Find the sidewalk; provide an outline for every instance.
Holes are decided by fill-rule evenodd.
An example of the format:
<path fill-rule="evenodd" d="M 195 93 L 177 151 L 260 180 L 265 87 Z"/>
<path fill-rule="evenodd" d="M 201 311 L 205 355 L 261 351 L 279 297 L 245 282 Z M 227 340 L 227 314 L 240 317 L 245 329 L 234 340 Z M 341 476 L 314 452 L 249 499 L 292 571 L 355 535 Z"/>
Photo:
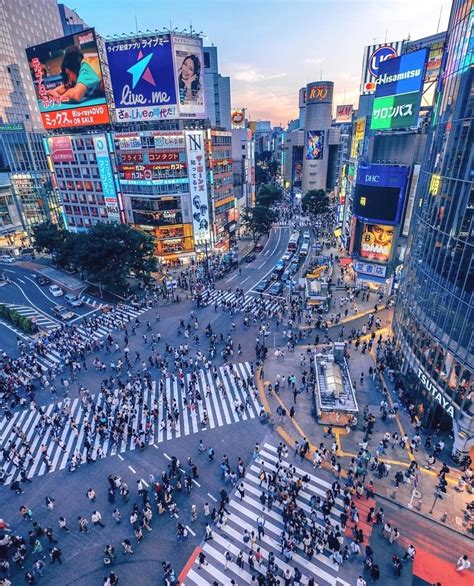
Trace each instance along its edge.
<path fill-rule="evenodd" d="M 412 455 L 405 450 L 397 446 L 392 450 L 391 445 L 380 459 L 391 466 L 389 476 L 379 480 L 376 471 L 369 471 L 366 481 L 373 479 L 378 496 L 438 523 L 451 530 L 463 535 L 468 535 L 468 530 L 463 520 L 463 511 L 467 501 L 472 500 L 472 495 L 457 492 L 454 488 L 460 473 L 450 466 L 448 494 L 435 501 L 435 487 L 437 483 L 437 472 L 424 468 L 427 456 L 423 448 Z M 259 380 L 259 388 L 265 408 L 272 413 L 277 433 L 292 447 L 295 441 L 306 437 L 313 448 L 323 442 L 329 448 L 334 440 L 330 437 L 325 437 L 325 428 L 319 425 L 315 419 L 312 393 L 308 392 L 298 394 L 294 403 L 293 393 L 286 387 L 280 390 L 279 396 L 268 396 L 267 389 L 270 382 L 273 387 L 278 374 L 287 377 L 294 374 L 297 379 L 296 389 L 305 370 L 309 374 L 309 356 L 306 352 L 308 346 L 296 346 L 294 353 L 286 352 L 284 362 L 277 360 L 272 351 L 269 352 L 264 367 L 264 380 Z M 401 435 L 407 434 L 410 439 L 414 432 L 407 412 L 402 407 L 396 419 L 381 420 L 379 407 L 382 396 L 377 388 L 376 382 L 368 378 L 368 368 L 375 365 L 371 355 L 362 353 L 351 348 L 349 365 L 351 376 L 358 386 L 356 391 L 360 412 L 358 427 L 348 435 L 344 428 L 334 428 L 334 434 L 339 447 L 339 455 L 342 467 L 347 469 L 351 458 L 356 456 L 364 436 L 362 412 L 364 405 L 368 405 L 371 413 L 376 416 L 376 424 L 368 448 L 373 455 L 386 430 L 391 433 L 396 431 Z M 413 484 L 403 484 L 395 491 L 394 475 L 397 470 L 405 471 L 414 457 L 419 464 L 421 469 L 419 485 L 412 499 Z M 284 425 L 277 422 L 276 409 L 279 404 L 284 406 L 288 414 L 291 407 L 295 406 L 295 416 L 293 420 L 286 416 Z M 360 387 L 360 375 L 363 371 L 366 376 L 364 384 Z M 306 362 L 300 366 L 302 352 Z M 387 387 L 393 392 L 392 384 L 386 381 Z"/>

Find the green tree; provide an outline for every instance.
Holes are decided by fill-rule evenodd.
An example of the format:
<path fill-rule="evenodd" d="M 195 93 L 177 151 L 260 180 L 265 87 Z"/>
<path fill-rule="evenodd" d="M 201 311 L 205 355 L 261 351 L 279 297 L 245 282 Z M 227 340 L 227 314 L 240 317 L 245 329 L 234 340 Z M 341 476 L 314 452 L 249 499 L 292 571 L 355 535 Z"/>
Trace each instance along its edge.
<path fill-rule="evenodd" d="M 283 192 L 279 186 L 272 184 L 264 184 L 259 190 L 256 197 L 256 205 L 260 205 L 269 207 L 276 204 L 280 202 L 283 196 Z"/>
<path fill-rule="evenodd" d="M 45 222 L 33 227 L 34 247 L 38 252 L 45 252 L 54 255 L 59 253 L 64 243 L 68 236 L 68 233 L 60 229 L 57 225 L 50 222 Z"/>
<path fill-rule="evenodd" d="M 329 197 L 323 189 L 319 189 L 317 190 L 311 190 L 306 193 L 303 198 L 302 203 L 303 212 L 307 213 L 314 218 L 329 211 L 330 203 Z"/>
<path fill-rule="evenodd" d="M 252 208 L 244 208 L 241 221 L 244 226 L 252 235 L 254 242 L 256 243 L 261 235 L 269 233 L 272 227 L 273 223 L 277 221 L 278 217 L 276 212 L 268 207 L 260 205 L 257 205 Z"/>
<path fill-rule="evenodd" d="M 150 279 L 150 273 L 157 269 L 157 262 L 154 253 L 155 248 L 153 237 L 126 225 L 115 223 L 107 224 L 102 223 L 94 225 L 86 234 L 80 234 L 74 248 L 73 256 L 75 265 L 82 270 L 89 279 L 104 288 L 119 292 L 124 292 L 128 289 L 127 278 L 132 271 L 137 278 L 145 282 Z"/>

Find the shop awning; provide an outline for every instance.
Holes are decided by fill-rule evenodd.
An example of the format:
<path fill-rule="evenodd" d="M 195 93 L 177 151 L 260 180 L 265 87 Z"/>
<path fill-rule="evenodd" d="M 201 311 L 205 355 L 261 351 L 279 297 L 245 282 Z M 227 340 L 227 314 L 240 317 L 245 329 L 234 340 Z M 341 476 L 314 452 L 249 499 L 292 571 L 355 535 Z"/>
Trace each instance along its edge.
<path fill-rule="evenodd" d="M 350 257 L 343 257 L 339 259 L 339 262 L 340 266 L 345 267 L 351 264 L 352 264 L 352 258 Z"/>

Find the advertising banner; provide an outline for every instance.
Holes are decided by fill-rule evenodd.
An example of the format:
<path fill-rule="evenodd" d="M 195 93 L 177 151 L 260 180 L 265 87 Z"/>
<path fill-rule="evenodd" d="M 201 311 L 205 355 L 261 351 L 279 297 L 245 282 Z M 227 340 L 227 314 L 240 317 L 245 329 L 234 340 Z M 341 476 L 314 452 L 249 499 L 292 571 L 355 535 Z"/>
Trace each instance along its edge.
<path fill-rule="evenodd" d="M 427 49 L 422 49 L 385 62 L 380 65 L 380 73 L 376 82 L 376 89 L 371 122 L 371 130 L 387 130 L 417 126 L 421 97 L 421 92 L 424 82 Z"/>
<path fill-rule="evenodd" d="M 139 165 L 128 164 L 118 165 L 119 176 L 121 180 L 151 180 L 163 178 L 162 171 L 177 171 L 185 169 L 185 164 L 177 162 L 178 163 L 162 163 Z"/>
<path fill-rule="evenodd" d="M 336 108 L 336 123 L 347 123 L 352 121 L 353 105 L 338 105 Z"/>
<path fill-rule="evenodd" d="M 369 263 L 358 261 L 353 261 L 353 267 L 356 272 L 359 273 L 370 275 L 382 278 L 385 278 L 386 274 L 387 268 L 386 266 Z"/>
<path fill-rule="evenodd" d="M 71 137 L 67 136 L 59 136 L 55 137 L 47 137 L 48 148 L 53 162 L 74 162 L 75 158 L 74 155 L 72 142 Z"/>
<path fill-rule="evenodd" d="M 389 43 L 379 44 L 365 47 L 363 59 L 362 74 L 362 78 L 360 92 L 361 95 L 365 95 L 374 94 L 376 87 L 376 81 L 379 74 L 379 70 L 381 63 L 400 55 L 403 45 L 403 41 Z"/>
<path fill-rule="evenodd" d="M 114 137 L 117 142 L 117 145 L 120 150 L 142 150 L 142 144 L 140 136 L 135 134 L 115 133 Z"/>
<path fill-rule="evenodd" d="M 210 233 L 210 229 L 209 208 L 207 186 L 205 162 L 205 155 L 204 132 L 200 131 L 189 130 L 185 132 L 188 167 L 189 185 L 192 205 L 193 227 L 195 244 L 209 241 Z"/>
<path fill-rule="evenodd" d="M 364 164 L 359 164 L 357 175 L 357 180 L 353 200 L 353 213 L 360 218 L 368 222 L 380 222 L 386 224 L 399 224 L 404 205 L 409 167 L 400 165 Z"/>
<path fill-rule="evenodd" d="M 324 130 L 316 130 L 314 131 L 307 131 L 306 144 L 306 160 L 322 160 L 324 153 Z"/>
<path fill-rule="evenodd" d="M 81 32 L 28 48 L 26 52 L 44 128 L 48 129 L 78 127 L 110 123 L 95 33 L 92 28 Z"/>
<path fill-rule="evenodd" d="M 355 121 L 353 128 L 353 135 L 351 147 L 350 158 L 355 159 L 359 157 L 360 151 L 360 146 L 364 139 L 365 134 L 366 118 L 364 117 L 360 117 Z"/>
<path fill-rule="evenodd" d="M 172 38 L 175 72 L 176 88 L 176 93 L 178 97 L 179 111 L 180 117 L 202 118 L 206 117 L 204 82 L 204 66 L 202 40 L 201 38 L 172 36 Z"/>
<path fill-rule="evenodd" d="M 104 135 L 93 136 L 94 149 L 96 156 L 103 194 L 105 201 L 108 218 L 112 221 L 120 222 L 120 215 L 118 201 L 109 153 L 107 147 L 106 139 Z"/>
<path fill-rule="evenodd" d="M 170 35 L 153 35 L 144 37 L 135 37 L 127 39 L 107 42 L 106 47 L 118 123 L 124 123 L 142 121 L 152 121 L 178 117 L 173 61 L 171 40 Z"/>
<path fill-rule="evenodd" d="M 240 129 L 245 128 L 245 109 L 241 108 L 235 108 L 231 110 L 231 121 L 232 129 Z"/>
<path fill-rule="evenodd" d="M 184 148 L 185 144 L 184 136 L 182 132 L 178 133 L 174 132 L 163 132 L 159 131 L 151 133 L 154 138 L 154 149 L 171 148 Z"/>
<path fill-rule="evenodd" d="M 359 256 L 364 259 L 373 260 L 380 262 L 389 262 L 394 236 L 394 227 L 390 225 L 374 224 L 363 224 L 362 232 L 359 251 Z"/>

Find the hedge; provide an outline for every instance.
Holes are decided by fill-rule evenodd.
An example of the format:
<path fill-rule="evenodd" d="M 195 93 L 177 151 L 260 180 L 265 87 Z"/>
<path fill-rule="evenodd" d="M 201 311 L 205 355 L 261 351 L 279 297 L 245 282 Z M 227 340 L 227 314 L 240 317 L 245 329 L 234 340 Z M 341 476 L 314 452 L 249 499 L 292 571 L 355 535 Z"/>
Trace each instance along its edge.
<path fill-rule="evenodd" d="M 4 319 L 8 322 L 22 331 L 28 334 L 32 334 L 37 331 L 37 327 L 32 319 L 22 315 L 18 312 L 9 308 L 6 305 L 0 304 L 0 318 Z"/>

